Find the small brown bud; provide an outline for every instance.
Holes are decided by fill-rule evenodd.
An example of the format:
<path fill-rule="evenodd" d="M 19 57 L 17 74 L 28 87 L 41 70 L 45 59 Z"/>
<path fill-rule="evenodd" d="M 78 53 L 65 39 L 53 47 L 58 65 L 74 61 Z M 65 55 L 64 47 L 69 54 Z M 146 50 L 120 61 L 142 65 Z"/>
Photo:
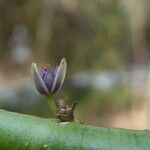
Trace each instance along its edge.
<path fill-rule="evenodd" d="M 72 121 L 74 120 L 74 110 L 77 103 L 78 102 L 74 101 L 71 107 L 68 103 L 68 102 L 62 99 L 61 99 L 56 102 L 57 109 L 58 107 L 58 112 L 56 116 L 63 122 Z"/>

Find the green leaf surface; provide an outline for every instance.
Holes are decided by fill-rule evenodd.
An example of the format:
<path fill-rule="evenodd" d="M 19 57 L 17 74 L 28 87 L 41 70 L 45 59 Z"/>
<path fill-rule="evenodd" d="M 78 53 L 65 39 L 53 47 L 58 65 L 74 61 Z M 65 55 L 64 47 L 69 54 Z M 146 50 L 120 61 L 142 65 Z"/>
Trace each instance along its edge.
<path fill-rule="evenodd" d="M 0 110 L 0 150 L 150 150 L 150 132 L 147 130 L 140 131 L 123 129 L 108 128 L 89 126 L 82 124 L 78 122 L 59 122 L 59 120 L 55 119 L 42 118 L 29 115 L 26 115 Z"/>

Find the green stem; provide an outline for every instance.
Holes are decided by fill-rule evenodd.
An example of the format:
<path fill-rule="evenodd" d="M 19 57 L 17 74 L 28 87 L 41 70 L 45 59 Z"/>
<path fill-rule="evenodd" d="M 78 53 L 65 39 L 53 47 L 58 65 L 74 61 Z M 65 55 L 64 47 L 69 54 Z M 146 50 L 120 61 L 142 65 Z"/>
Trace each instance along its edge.
<path fill-rule="evenodd" d="M 53 96 L 45 96 L 47 102 L 50 110 L 52 112 L 53 116 L 56 116 L 57 108 L 56 107 L 55 100 L 51 97 Z"/>
<path fill-rule="evenodd" d="M 150 150 L 150 131 L 146 130 L 141 131 L 133 130 L 122 129 L 108 128 L 89 126 L 75 122 L 76 121 L 70 122 L 60 122 L 56 119 L 48 119 L 27 115 L 0 110 L 0 150 L 58 150 Z"/>

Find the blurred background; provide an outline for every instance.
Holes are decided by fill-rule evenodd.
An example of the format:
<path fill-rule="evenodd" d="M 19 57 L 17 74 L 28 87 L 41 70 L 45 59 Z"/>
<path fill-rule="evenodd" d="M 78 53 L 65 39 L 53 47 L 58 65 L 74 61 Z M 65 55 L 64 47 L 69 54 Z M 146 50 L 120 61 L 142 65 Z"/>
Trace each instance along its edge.
<path fill-rule="evenodd" d="M 50 63 L 52 67 L 60 63 L 61 58 L 65 57 L 68 64 L 67 76 L 64 84 L 62 88 L 54 97 L 54 99 L 67 99 L 71 104 L 75 99 L 78 103 L 75 113 L 77 119 L 82 122 L 99 126 L 114 127 L 136 129 L 150 129 L 150 38 L 150 9 L 149 0 L 90 0 L 78 0 L 74 1 L 66 0 L 1 0 L 0 3 L 0 108 L 12 111 L 35 115 L 44 117 L 48 117 L 52 116 L 47 104 L 43 97 L 38 94 L 34 88 L 30 75 L 30 66 L 32 62 L 36 62 L 39 67 L 44 64 Z"/>

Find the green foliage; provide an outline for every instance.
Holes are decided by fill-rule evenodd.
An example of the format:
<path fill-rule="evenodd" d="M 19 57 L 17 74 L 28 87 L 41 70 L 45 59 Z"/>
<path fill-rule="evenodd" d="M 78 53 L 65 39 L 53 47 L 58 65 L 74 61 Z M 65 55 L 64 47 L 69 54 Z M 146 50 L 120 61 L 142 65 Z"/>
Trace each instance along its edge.
<path fill-rule="evenodd" d="M 65 56 L 69 62 L 69 63 L 73 71 L 78 70 L 90 69 L 95 70 L 99 68 L 114 68 L 120 66 L 121 64 L 122 53 L 120 52 L 125 49 L 126 45 L 124 42 L 127 37 L 127 32 L 122 32 L 127 30 L 127 26 L 125 26 L 126 19 L 124 13 L 120 9 L 116 1 L 102 2 L 104 1 L 79 1 L 78 5 L 76 6 L 77 12 L 75 11 L 72 13 L 58 7 L 55 11 L 56 11 L 56 15 L 54 15 L 51 25 L 52 30 L 51 37 L 49 54 L 55 56 L 55 58 Z"/>
<path fill-rule="evenodd" d="M 42 40 L 40 41 L 36 38 L 40 32 L 46 34 L 44 40 L 48 43 L 46 47 L 48 55 L 46 55 L 48 60 L 54 59 L 55 58 L 59 59 L 63 57 L 67 58 L 72 69 L 72 70 L 91 69 L 95 68 L 96 70 L 98 66 L 112 68 L 116 67 L 120 63 L 121 51 L 125 50 L 127 43 L 125 42 L 128 34 L 127 29 L 127 22 L 125 13 L 121 9 L 117 1 L 111 0 L 109 2 L 101 1 L 88 1 L 84 0 L 75 2 L 75 5 L 69 10 L 59 2 L 49 1 L 47 5 L 43 2 L 38 0 L 38 2 L 33 0 L 21 1 L 15 0 L 10 2 L 9 1 L 5 1 L 1 4 L 1 8 L 0 12 L 1 16 L 0 25 L 0 31 L 1 39 L 0 48 L 1 52 L 6 53 L 9 51 L 8 42 L 11 35 L 15 26 L 22 24 L 26 26 L 29 31 L 29 36 L 30 34 L 33 49 L 36 48 L 35 51 L 39 49 L 38 45 L 42 45 L 42 49 L 45 49 L 45 44 L 44 46 Z M 114 60 L 108 59 L 103 59 L 103 57 L 110 55 L 109 53 L 119 61 L 114 63 Z M 70 5 L 70 1 L 69 3 L 65 5 Z M 44 33 L 45 30 L 49 32 Z"/>

